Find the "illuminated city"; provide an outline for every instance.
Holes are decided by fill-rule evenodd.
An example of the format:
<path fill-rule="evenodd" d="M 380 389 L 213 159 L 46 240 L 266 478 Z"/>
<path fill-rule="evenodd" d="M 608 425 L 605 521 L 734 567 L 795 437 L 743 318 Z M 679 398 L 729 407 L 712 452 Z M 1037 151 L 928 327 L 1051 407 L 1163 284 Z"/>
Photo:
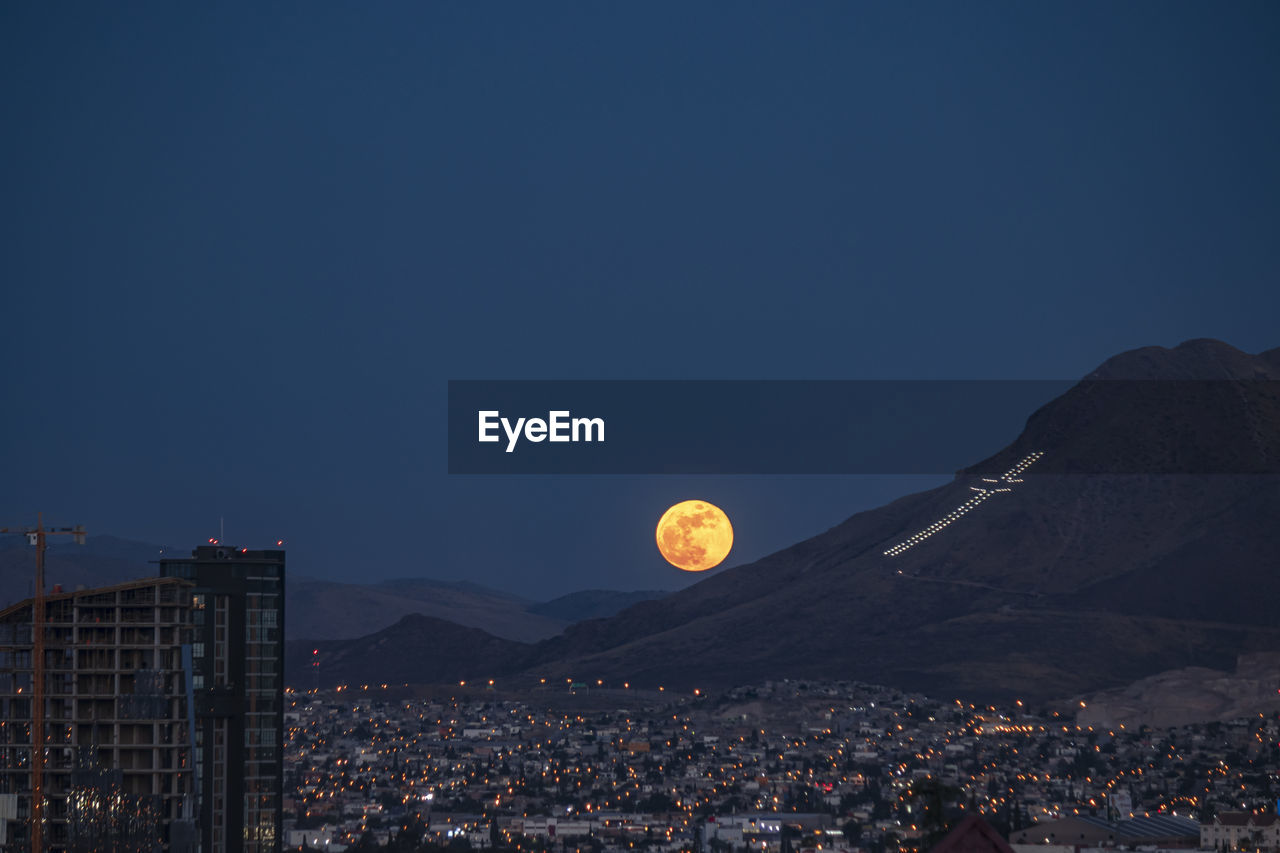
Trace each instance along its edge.
<path fill-rule="evenodd" d="M 862 684 L 772 683 L 685 696 L 581 686 L 557 703 L 543 690 L 515 700 L 481 688 L 438 699 L 411 698 L 411 692 L 375 684 L 288 695 L 286 761 L 288 838 L 312 846 L 355 845 L 363 838 L 383 843 L 406 831 L 435 843 L 537 849 L 562 839 L 582 848 L 697 850 L 709 830 L 734 848 L 779 849 L 783 826 L 801 826 L 797 849 L 919 850 L 931 829 L 926 792 L 939 792 L 949 820 L 973 811 L 1010 833 L 1080 814 L 1118 823 L 1136 818 L 1179 817 L 1184 846 L 1198 846 L 1200 820 L 1211 814 L 1272 808 L 1280 785 L 1280 714 L 1168 729 L 1079 726 L 1071 713 L 937 701 Z M 626 701 L 629 709 L 610 709 L 610 703 Z"/>
<path fill-rule="evenodd" d="M 631 1 L 0 2 L 0 366 L 0 853 L 1280 853 L 1280 0 L 639 2 Z"/>

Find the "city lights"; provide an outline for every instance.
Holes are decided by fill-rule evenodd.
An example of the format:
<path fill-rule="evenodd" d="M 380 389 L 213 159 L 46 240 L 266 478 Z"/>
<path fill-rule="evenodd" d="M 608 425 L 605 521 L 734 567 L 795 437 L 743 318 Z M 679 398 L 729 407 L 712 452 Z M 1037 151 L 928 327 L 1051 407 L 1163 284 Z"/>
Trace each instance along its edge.
<path fill-rule="evenodd" d="M 969 487 L 975 494 L 962 504 L 938 520 L 904 540 L 884 551 L 882 555 L 893 557 L 906 551 L 949 526 L 995 494 L 1010 492 L 1013 484 L 1022 483 L 1021 474 L 1042 456 L 1043 452 L 1034 452 L 1023 458 L 1016 466 L 997 478 L 982 478 L 982 482 L 990 485 Z"/>

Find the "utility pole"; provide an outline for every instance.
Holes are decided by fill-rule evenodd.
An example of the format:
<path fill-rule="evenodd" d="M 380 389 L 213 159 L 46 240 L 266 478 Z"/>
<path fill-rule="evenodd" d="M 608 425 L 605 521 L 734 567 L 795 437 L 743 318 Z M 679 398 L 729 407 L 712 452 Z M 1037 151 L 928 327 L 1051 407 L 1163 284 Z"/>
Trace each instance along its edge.
<path fill-rule="evenodd" d="M 76 544 L 84 545 L 86 534 L 82 526 L 45 529 L 42 520 L 42 514 L 38 513 L 36 527 L 0 528 L 0 533 L 20 533 L 26 535 L 29 543 L 36 547 L 36 570 L 32 617 L 32 660 L 33 682 L 31 731 L 32 804 L 31 809 L 31 853 L 43 853 L 44 804 L 43 799 L 45 692 L 44 630 L 45 612 L 45 588 L 44 565 L 47 537 L 51 535 L 71 535 Z"/>

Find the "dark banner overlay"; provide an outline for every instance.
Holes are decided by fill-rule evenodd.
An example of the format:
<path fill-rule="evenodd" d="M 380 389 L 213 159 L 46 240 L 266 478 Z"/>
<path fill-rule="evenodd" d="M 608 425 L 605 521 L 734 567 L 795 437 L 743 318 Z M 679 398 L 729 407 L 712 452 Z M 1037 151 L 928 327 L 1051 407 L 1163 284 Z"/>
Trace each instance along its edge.
<path fill-rule="evenodd" d="M 450 474 L 520 475 L 771 474 L 946 474 L 1005 470 L 1034 453 L 1036 473 L 1195 474 L 1280 473 L 1280 383 L 1273 380 L 1091 381 L 511 381 L 450 381 L 448 387 L 448 469 Z"/>

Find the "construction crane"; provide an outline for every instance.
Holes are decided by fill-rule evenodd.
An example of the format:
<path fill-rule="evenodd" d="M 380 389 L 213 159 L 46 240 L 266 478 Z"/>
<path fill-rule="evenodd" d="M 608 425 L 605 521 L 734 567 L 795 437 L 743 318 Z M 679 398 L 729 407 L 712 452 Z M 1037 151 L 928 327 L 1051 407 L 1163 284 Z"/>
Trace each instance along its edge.
<path fill-rule="evenodd" d="M 43 853 L 44 805 L 43 801 L 45 668 L 44 651 L 45 591 L 44 565 L 47 537 L 51 535 L 70 535 L 77 544 L 84 545 L 86 535 L 83 526 L 51 528 L 43 527 L 42 514 L 38 513 L 36 527 L 0 528 L 0 534 L 10 533 L 27 535 L 29 544 L 36 546 L 36 568 L 32 615 L 32 660 L 33 682 L 31 733 L 32 800 L 31 815 L 31 853 Z"/>

